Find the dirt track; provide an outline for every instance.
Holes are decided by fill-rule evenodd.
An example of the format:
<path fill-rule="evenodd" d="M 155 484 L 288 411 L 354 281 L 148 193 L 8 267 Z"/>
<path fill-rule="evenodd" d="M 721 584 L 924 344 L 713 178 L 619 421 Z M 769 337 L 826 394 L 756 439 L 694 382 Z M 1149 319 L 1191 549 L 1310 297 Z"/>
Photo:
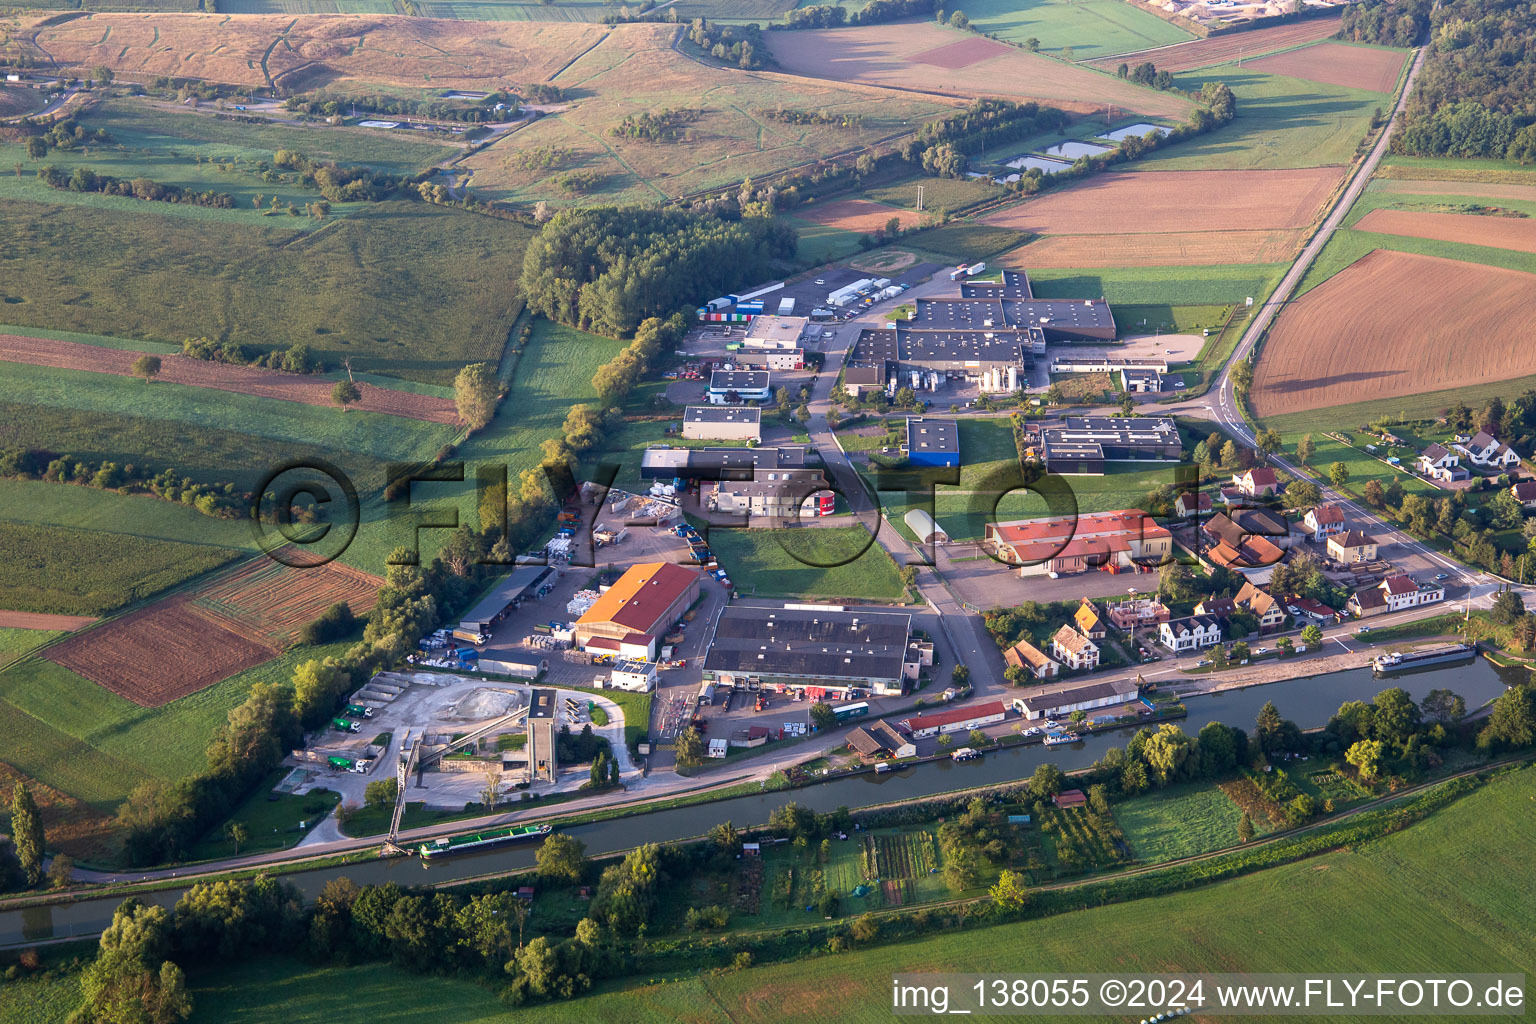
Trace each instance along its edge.
<path fill-rule="evenodd" d="M 1536 373 L 1536 349 L 1528 340 L 1536 330 L 1536 275 L 1426 256 L 1377 249 L 1290 304 L 1275 321 L 1259 359 L 1251 398 L 1256 417 L 1263 417 L 1509 379 Z"/>
<path fill-rule="evenodd" d="M 156 380 L 320 406 L 336 407 L 330 396 L 335 382 L 325 378 L 214 362 L 167 354 L 160 356 L 163 365 Z M 132 362 L 145 353 L 51 339 L 0 334 L 0 360 L 130 376 Z M 360 384 L 361 400 L 352 407 L 362 410 L 446 424 L 458 422 L 455 404 L 448 399 Z"/>
<path fill-rule="evenodd" d="M 1393 91 L 1402 71 L 1408 52 L 1364 48 L 1336 43 L 1320 43 L 1316 45 L 1272 55 L 1248 62 L 1244 65 L 1270 73 L 1350 88 L 1385 93 Z"/>
<path fill-rule="evenodd" d="M 49 631 L 73 631 L 96 621 L 94 617 L 0 610 L 0 628 L 10 628 Z"/>
<path fill-rule="evenodd" d="M 1378 209 L 1370 212 L 1353 226 L 1357 230 L 1477 245 L 1536 254 L 1536 219 L 1405 210 Z"/>

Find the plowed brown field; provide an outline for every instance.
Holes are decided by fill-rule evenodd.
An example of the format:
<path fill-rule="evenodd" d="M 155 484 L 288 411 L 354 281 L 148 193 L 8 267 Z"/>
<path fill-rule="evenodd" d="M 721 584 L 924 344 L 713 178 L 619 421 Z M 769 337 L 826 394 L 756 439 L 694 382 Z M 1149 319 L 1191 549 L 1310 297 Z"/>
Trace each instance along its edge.
<path fill-rule="evenodd" d="M 1004 265 L 1026 268 L 1199 265 L 1283 262 L 1293 257 L 1301 241 L 1301 232 L 1292 230 L 1248 231 L 1226 231 L 1109 235 L 1070 235 L 1048 236 L 1009 252 L 1001 258 Z"/>
<path fill-rule="evenodd" d="M 192 693 L 274 656 L 277 650 L 244 637 L 214 615 L 194 606 L 187 596 L 169 598 L 61 642 L 43 652 L 44 657 L 143 707 L 156 707 Z"/>
<path fill-rule="evenodd" d="M 266 644 L 282 647 L 296 640 L 298 630 L 334 603 L 345 601 L 359 616 L 371 608 L 382 580 L 334 562 L 310 569 L 296 569 L 270 559 L 254 559 L 217 578 L 192 596 L 196 605 L 234 622 L 241 632 Z"/>
<path fill-rule="evenodd" d="M 12 628 L 49 631 L 73 631 L 96 621 L 94 617 L 0 610 L 0 628 Z"/>
<path fill-rule="evenodd" d="M 923 216 L 916 211 L 899 209 L 868 200 L 854 199 L 821 204 L 800 211 L 795 215 L 814 223 L 860 233 L 873 231 L 884 227 L 893 217 L 899 219 L 902 228 L 906 229 L 922 224 Z"/>
<path fill-rule="evenodd" d="M 1345 87 L 1384 93 L 1394 91 L 1407 51 L 1394 51 L 1326 42 L 1264 57 L 1245 63 L 1245 67 L 1258 69 L 1270 73 Z"/>
<path fill-rule="evenodd" d="M 1027 50 L 997 44 L 991 55 L 982 55 L 980 41 L 926 21 L 832 29 L 769 33 L 765 36 L 781 69 L 795 74 L 874 86 L 884 86 L 972 98 L 984 96 L 1031 100 L 1078 112 L 1100 112 L 1106 105 L 1150 115 L 1183 119 L 1192 105 L 1180 95 L 1148 89 L 1089 68 L 1070 65 Z M 941 66 L 933 61 L 949 61 Z"/>
<path fill-rule="evenodd" d="M 1470 181 L 1412 179 L 1380 179 L 1381 190 L 1396 193 L 1430 195 L 1453 195 L 1495 199 L 1536 201 L 1536 185 L 1506 184 L 1493 184 Z"/>
<path fill-rule="evenodd" d="M 1048 235 L 1183 232 L 1301 228 L 1308 225 L 1341 176 L 1337 166 L 1283 170 L 1131 172 L 1098 174 L 1076 185 L 1032 199 L 981 218 L 984 223 Z"/>
<path fill-rule="evenodd" d="M 568 22 L 504 22 L 352 15 L 308 15 L 304 16 L 94 13 L 58 24 L 45 25 L 25 39 L 60 64 L 91 68 L 103 66 L 134 80 L 163 75 L 256 87 L 268 86 L 268 75 L 280 85 L 314 87 L 340 80 L 418 88 L 469 88 L 485 90 L 545 81 L 609 31 L 601 25 Z"/>
<path fill-rule="evenodd" d="M 1152 61 L 1158 69 L 1173 73 L 1207 67 L 1332 37 L 1339 31 L 1340 16 L 1330 16 L 1310 19 L 1259 29 L 1234 33 L 1114 56 L 1089 62 L 1093 66 L 1113 72 L 1121 62 L 1133 64 L 1143 61 Z"/>
<path fill-rule="evenodd" d="M 1529 340 L 1536 328 L 1536 275 L 1426 256 L 1377 249 L 1290 304 L 1280 315 L 1260 356 L 1251 395 L 1255 414 L 1261 417 L 1515 378 L 1536 373 L 1536 349 Z"/>
<path fill-rule="evenodd" d="M 1484 246 L 1536 254 L 1536 218 L 1518 218 L 1405 210 L 1375 209 L 1352 226 L 1358 230 Z"/>
<path fill-rule="evenodd" d="M 162 368 L 156 380 L 321 406 L 335 406 L 330 396 L 335 382 L 324 378 L 208 361 L 170 354 L 161 356 Z M 130 376 L 133 361 L 145 353 L 60 340 L 0 334 L 0 360 Z M 450 399 L 393 390 L 360 383 L 361 400 L 354 405 L 358 409 L 447 424 L 458 423 L 456 407 Z"/>

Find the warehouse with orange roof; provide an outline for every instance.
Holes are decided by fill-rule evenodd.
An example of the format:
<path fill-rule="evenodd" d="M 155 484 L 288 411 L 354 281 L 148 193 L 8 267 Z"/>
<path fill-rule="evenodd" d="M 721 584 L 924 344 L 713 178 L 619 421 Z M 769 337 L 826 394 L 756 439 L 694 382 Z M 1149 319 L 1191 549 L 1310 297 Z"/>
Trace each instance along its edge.
<path fill-rule="evenodd" d="M 659 640 L 700 596 L 701 577 L 698 570 L 668 562 L 633 564 L 577 621 L 573 630 L 576 647 L 590 652 L 654 660 Z"/>

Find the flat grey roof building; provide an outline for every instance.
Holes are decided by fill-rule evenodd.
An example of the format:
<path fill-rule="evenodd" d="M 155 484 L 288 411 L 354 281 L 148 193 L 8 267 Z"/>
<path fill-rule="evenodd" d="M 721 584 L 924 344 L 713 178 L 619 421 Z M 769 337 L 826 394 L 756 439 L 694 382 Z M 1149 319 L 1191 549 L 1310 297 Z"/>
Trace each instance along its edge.
<path fill-rule="evenodd" d="M 805 467 L 806 451 L 802 446 L 780 448 L 649 448 L 642 453 L 641 478 L 699 477 L 713 479 L 731 479 L 752 480 L 757 469 L 800 469 Z"/>
<path fill-rule="evenodd" d="M 706 673 L 806 679 L 900 680 L 910 631 L 911 615 L 903 613 L 809 609 L 771 609 L 730 606 L 722 613 L 703 666 Z"/>
<path fill-rule="evenodd" d="M 535 587 L 552 572 L 550 566 L 530 565 L 515 568 L 503 578 L 500 583 L 463 616 L 459 627 L 467 630 L 482 631 L 497 621 L 500 615 L 504 612 L 527 591 Z"/>

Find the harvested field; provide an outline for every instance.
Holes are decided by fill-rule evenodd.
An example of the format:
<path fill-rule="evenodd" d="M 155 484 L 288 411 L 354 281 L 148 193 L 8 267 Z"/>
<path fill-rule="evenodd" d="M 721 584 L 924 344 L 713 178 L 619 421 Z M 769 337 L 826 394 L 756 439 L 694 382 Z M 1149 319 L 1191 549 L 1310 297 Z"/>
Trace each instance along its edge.
<path fill-rule="evenodd" d="M 160 356 L 163 365 L 154 383 L 163 381 L 319 406 L 335 407 L 331 394 L 335 382 L 326 378 L 208 361 L 170 354 Z M 0 361 L 12 362 L 132 376 L 131 363 L 144 353 L 63 340 L 0 334 Z M 456 407 L 451 399 L 394 390 L 359 382 L 361 397 L 354 408 L 450 425 L 458 422 Z"/>
<path fill-rule="evenodd" d="M 53 646 L 44 652 L 44 657 L 143 707 L 156 707 L 195 692 L 233 674 L 272 658 L 278 651 L 246 638 L 215 616 L 196 607 L 186 595 L 163 600 Z"/>
<path fill-rule="evenodd" d="M 1108 235 L 1062 235 L 1045 237 L 1002 256 L 1002 262 L 1010 267 L 1041 268 L 1222 265 L 1285 262 L 1293 257 L 1301 241 L 1301 232 L 1294 230 L 1227 231 Z"/>
<path fill-rule="evenodd" d="M 1190 110 L 1189 102 L 1176 94 L 1147 89 L 1085 67 L 1068 65 L 1039 54 L 997 44 L 927 22 L 908 22 L 834 29 L 771 33 L 764 38 L 772 44 L 774 58 L 785 71 L 813 77 L 971 98 L 983 96 L 1030 100 L 1082 113 L 1101 111 L 1106 104 L 1143 114 L 1183 119 Z"/>
<path fill-rule="evenodd" d="M 951 70 L 957 70 L 1003 54 L 1012 52 L 1012 48 L 998 42 L 981 37 L 972 38 L 948 44 L 912 55 L 909 60 Z"/>
<path fill-rule="evenodd" d="M 915 211 L 900 209 L 861 199 L 851 199 L 816 205 L 796 212 L 796 216 L 817 224 L 860 233 L 871 232 L 883 228 L 893 218 L 898 218 L 903 231 L 921 225 L 923 216 Z"/>
<path fill-rule="evenodd" d="M 1428 256 L 1377 249 L 1291 303 L 1279 316 L 1261 353 L 1252 390 L 1254 414 L 1263 417 L 1509 379 L 1536 373 L 1536 351 L 1527 340 L 1536 330 L 1536 275 Z"/>
<path fill-rule="evenodd" d="M 44 784 L 20 772 L 10 765 L 0 761 L 0 792 L 12 793 L 17 782 L 26 782 L 41 812 L 42 821 L 50 850 L 64 852 L 78 859 L 98 857 L 110 850 L 115 818 L 69 795 Z"/>
<path fill-rule="evenodd" d="M 354 15 L 290 16 L 98 13 L 39 28 L 30 41 L 60 64 L 92 68 L 103 65 L 130 81 L 165 75 L 255 87 L 276 83 L 291 89 L 313 88 L 342 81 L 421 88 L 466 88 L 487 90 L 546 80 L 607 33 L 603 26 L 577 23 L 508 23 Z"/>
<path fill-rule="evenodd" d="M 293 568 L 271 559 L 259 558 L 243 563 L 191 595 L 197 608 L 222 616 L 247 636 L 274 647 L 284 647 L 296 640 L 299 629 L 337 602 L 346 602 L 359 617 L 370 609 L 383 580 L 334 562 L 307 569 Z"/>
<path fill-rule="evenodd" d="M 8 628 L 50 631 L 75 631 L 98 620 L 93 617 L 0 610 L 0 628 Z"/>
<path fill-rule="evenodd" d="M 1472 181 L 1416 179 L 1387 179 L 1378 179 L 1377 186 L 1382 191 L 1404 194 L 1469 196 L 1492 199 L 1536 201 L 1536 185 L 1506 184 L 1488 184 Z"/>
<path fill-rule="evenodd" d="M 1536 218 L 1527 218 L 1387 209 L 1377 209 L 1371 211 L 1353 225 L 1354 230 L 1366 231 L 1536 253 Z"/>
<path fill-rule="evenodd" d="M 1372 48 L 1325 42 L 1249 61 L 1245 66 L 1271 73 L 1350 88 L 1384 93 L 1393 92 L 1408 52 Z"/>
<path fill-rule="evenodd" d="M 1341 169 L 1333 167 L 1276 170 L 1131 172 L 1099 174 L 1066 189 L 1055 191 L 983 217 L 982 222 L 1046 235 L 1220 231 L 1226 229 L 1257 230 L 1307 227 L 1339 179 Z"/>
<path fill-rule="evenodd" d="M 1212 66 L 1330 38 L 1339 31 L 1340 17 L 1320 17 L 1259 29 L 1239 32 L 1162 47 L 1123 54 L 1088 62 L 1093 66 L 1113 72 L 1121 62 L 1135 64 L 1141 61 L 1152 61 L 1158 69 L 1174 73 Z"/>

